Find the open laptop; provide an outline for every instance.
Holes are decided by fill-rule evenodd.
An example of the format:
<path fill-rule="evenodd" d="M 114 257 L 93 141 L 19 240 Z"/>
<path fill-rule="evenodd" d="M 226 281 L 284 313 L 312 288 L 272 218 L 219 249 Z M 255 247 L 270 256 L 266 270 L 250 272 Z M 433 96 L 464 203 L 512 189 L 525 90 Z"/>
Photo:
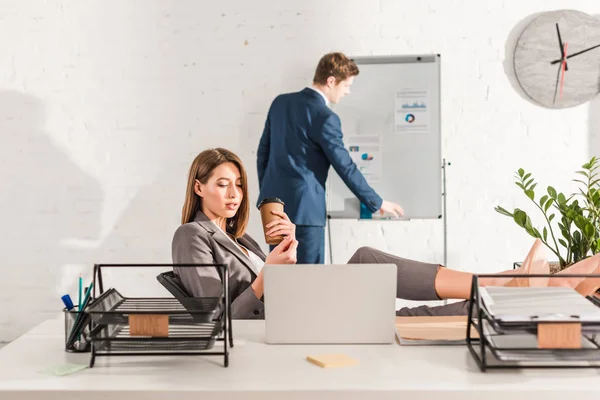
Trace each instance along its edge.
<path fill-rule="evenodd" d="M 299 265 L 265 265 L 263 271 L 264 276 L 265 298 L 266 342 L 274 344 L 286 343 L 293 344 L 385 344 L 394 342 L 397 271 L 395 264 L 363 264 L 321 265 L 301 264 Z"/>

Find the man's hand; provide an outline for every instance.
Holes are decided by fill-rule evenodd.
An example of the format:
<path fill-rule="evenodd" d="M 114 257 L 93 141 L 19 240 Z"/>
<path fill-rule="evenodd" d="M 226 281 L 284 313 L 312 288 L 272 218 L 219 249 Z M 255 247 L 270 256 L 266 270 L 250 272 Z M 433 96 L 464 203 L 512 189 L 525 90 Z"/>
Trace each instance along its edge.
<path fill-rule="evenodd" d="M 402 207 L 398 204 L 383 200 L 381 207 L 379 211 L 382 216 L 384 213 L 388 213 L 393 215 L 396 217 L 400 217 L 404 215 L 404 211 Z"/>

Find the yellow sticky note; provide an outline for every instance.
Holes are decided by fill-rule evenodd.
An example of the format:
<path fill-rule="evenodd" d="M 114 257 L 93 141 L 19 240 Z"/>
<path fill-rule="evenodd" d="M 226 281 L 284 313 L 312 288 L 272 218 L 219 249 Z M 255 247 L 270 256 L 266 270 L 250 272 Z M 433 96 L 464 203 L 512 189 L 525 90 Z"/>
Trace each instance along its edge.
<path fill-rule="evenodd" d="M 322 355 L 307 356 L 306 360 L 312 363 L 323 368 L 338 367 L 342 367 L 356 365 L 360 362 L 358 360 L 344 354 L 320 354 Z"/>

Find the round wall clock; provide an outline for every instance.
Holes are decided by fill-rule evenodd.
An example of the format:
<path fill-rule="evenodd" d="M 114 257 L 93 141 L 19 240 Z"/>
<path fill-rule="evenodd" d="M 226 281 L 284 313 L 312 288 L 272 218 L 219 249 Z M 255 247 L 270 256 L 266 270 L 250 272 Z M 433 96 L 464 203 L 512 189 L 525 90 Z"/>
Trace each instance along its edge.
<path fill-rule="evenodd" d="M 575 10 L 560 10 L 543 13 L 526 26 L 518 40 L 514 52 L 514 64 L 515 74 L 520 85 L 527 95 L 538 104 L 550 108 L 564 108 L 576 106 L 592 99 L 600 92 L 600 19 Z"/>

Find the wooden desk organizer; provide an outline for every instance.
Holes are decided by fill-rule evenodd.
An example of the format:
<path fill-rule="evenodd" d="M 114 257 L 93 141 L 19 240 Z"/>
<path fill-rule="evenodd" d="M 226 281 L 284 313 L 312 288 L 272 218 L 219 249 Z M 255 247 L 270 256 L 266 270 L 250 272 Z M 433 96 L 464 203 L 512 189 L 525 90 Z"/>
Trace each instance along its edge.
<path fill-rule="evenodd" d="M 153 314 L 131 314 L 128 316 L 129 326 L 130 324 L 129 335 L 132 336 L 164 337 L 169 337 L 169 315 Z"/>
<path fill-rule="evenodd" d="M 551 322 L 549 323 L 539 323 L 537 327 L 537 332 L 538 348 L 543 349 L 580 349 L 582 346 L 582 341 L 581 322 L 567 322 L 555 323 Z"/>

